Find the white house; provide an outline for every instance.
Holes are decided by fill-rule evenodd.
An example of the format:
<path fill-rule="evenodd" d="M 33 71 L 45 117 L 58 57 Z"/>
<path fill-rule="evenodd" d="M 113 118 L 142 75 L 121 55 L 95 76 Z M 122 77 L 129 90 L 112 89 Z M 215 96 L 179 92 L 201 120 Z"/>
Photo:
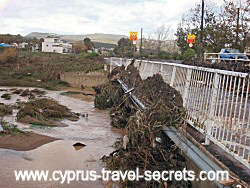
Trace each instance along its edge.
<path fill-rule="evenodd" d="M 31 46 L 31 51 L 33 52 L 37 52 L 41 51 L 40 45 L 38 44 L 34 44 L 36 45 Z"/>
<path fill-rule="evenodd" d="M 27 42 L 23 42 L 18 44 L 18 48 L 23 49 L 27 48 L 28 44 Z"/>
<path fill-rule="evenodd" d="M 72 52 L 72 44 L 68 43 L 66 43 L 60 40 L 60 37 L 56 36 L 49 36 L 43 40 L 45 41 L 43 42 L 42 43 L 42 52 L 49 52 L 64 53 L 68 53 Z"/>

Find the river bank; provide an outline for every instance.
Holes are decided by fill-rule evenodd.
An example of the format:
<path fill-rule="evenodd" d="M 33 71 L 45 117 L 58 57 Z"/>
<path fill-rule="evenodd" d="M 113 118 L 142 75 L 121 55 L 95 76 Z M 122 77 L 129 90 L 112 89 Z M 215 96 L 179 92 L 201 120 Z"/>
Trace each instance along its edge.
<path fill-rule="evenodd" d="M 59 122 L 68 126 L 66 127 L 49 127 L 26 124 L 15 121 L 16 112 L 10 115 L 4 116 L 3 120 L 12 124 L 16 124 L 19 129 L 23 131 L 32 131 L 37 140 L 38 139 L 37 134 L 43 135 L 40 140 L 48 139 L 46 140 L 49 141 L 51 137 L 53 141 L 45 143 L 35 149 L 27 151 L 18 151 L 11 149 L 0 149 L 0 179 L 1 185 L 8 188 L 13 187 L 76 187 L 103 187 L 107 185 L 100 180 L 92 181 L 74 181 L 69 184 L 61 184 L 55 181 L 49 182 L 44 181 L 16 182 L 14 174 L 14 170 L 23 170 L 27 169 L 34 170 L 48 170 L 51 172 L 55 170 L 95 170 L 98 174 L 104 166 L 101 160 L 102 156 L 107 155 L 114 150 L 113 143 L 124 134 L 123 130 L 112 128 L 110 125 L 110 120 L 108 111 L 99 110 L 95 109 L 93 100 L 86 101 L 80 98 L 74 96 L 62 95 L 63 92 L 74 91 L 74 89 L 70 88 L 60 91 L 46 91 L 46 95 L 43 97 L 47 97 L 57 101 L 62 105 L 67 106 L 72 112 L 82 114 L 77 121 L 72 121 L 68 119 L 63 119 Z M 0 103 L 12 105 L 19 101 L 27 101 L 29 97 L 22 97 L 16 94 L 11 94 L 11 99 L 7 100 L 0 98 Z M 72 146 L 78 142 L 87 145 L 78 151 Z M 0 87 L 0 95 L 6 92 L 5 89 L 10 90 L 14 87 Z M 82 96 L 82 92 L 86 93 L 88 91 L 77 90 Z M 17 138 L 14 142 L 19 142 Z M 10 137 L 7 139 L 14 139 Z M 88 114 L 88 116 L 82 116 Z"/>
<path fill-rule="evenodd" d="M 9 149 L 19 151 L 26 151 L 35 149 L 45 144 L 58 140 L 59 139 L 55 138 L 39 134 L 31 132 L 25 132 L 25 134 L 11 135 L 0 136 L 0 148 L 7 149 Z"/>

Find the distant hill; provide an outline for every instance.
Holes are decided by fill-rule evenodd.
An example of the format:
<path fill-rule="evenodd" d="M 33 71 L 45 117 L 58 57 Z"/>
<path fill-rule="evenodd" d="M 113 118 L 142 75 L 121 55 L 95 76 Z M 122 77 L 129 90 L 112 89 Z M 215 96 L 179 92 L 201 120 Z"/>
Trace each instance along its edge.
<path fill-rule="evenodd" d="M 49 34 L 50 33 L 43 33 L 37 32 L 34 32 L 30 33 L 27 35 L 23 37 L 30 38 L 34 38 L 34 37 L 38 39 L 47 37 Z"/>
<path fill-rule="evenodd" d="M 103 43 L 97 42 L 93 42 L 96 49 L 97 48 L 102 48 L 100 47 L 109 48 L 115 48 L 119 45 L 115 44 Z"/>
<path fill-rule="evenodd" d="M 82 40 L 85 38 L 89 38 L 94 42 L 109 44 L 113 44 L 117 45 L 117 41 L 121 38 L 124 38 L 122 37 L 128 38 L 128 36 L 122 35 L 109 34 L 95 33 L 95 34 L 77 35 L 60 35 L 62 40 L 68 41 L 69 42 L 73 42 L 77 41 Z M 38 39 L 47 37 L 50 34 L 48 33 L 33 32 L 25 36 L 27 38 L 32 38 L 36 37 Z"/>

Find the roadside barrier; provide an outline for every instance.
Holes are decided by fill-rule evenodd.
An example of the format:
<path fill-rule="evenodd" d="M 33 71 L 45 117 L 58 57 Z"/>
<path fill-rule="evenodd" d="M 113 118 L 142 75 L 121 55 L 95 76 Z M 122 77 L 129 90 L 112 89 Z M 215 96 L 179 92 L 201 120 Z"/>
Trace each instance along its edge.
<path fill-rule="evenodd" d="M 204 135 L 206 136 L 205 144 L 210 144 L 210 140 L 224 150 L 247 167 L 250 168 L 250 88 L 250 79 L 247 73 L 236 72 L 192 66 L 174 63 L 140 60 L 135 60 L 134 64 L 140 72 L 142 79 L 144 79 L 155 74 L 161 74 L 165 82 L 180 92 L 183 98 L 183 104 L 187 110 L 188 115 L 187 118 L 188 123 Z M 127 65 L 131 63 L 131 59 L 111 58 L 109 63 L 112 65 L 111 70 L 116 66 Z"/>

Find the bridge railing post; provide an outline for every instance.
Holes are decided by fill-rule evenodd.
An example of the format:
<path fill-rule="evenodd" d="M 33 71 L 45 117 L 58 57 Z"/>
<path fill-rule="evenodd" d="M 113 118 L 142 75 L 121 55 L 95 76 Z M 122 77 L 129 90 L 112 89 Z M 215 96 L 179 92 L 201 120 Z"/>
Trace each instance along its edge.
<path fill-rule="evenodd" d="M 174 83 L 176 72 L 176 66 L 173 66 L 172 76 L 171 77 L 170 85 L 172 88 Z"/>
<path fill-rule="evenodd" d="M 153 76 L 153 74 L 154 62 L 153 62 L 151 66 L 150 72 L 148 76 Z"/>
<path fill-rule="evenodd" d="M 191 79 L 192 71 L 192 69 L 188 69 L 187 71 L 187 75 L 186 80 L 185 87 L 183 95 L 183 106 L 186 107 L 188 98 L 189 91 Z"/>
<path fill-rule="evenodd" d="M 219 86 L 220 80 L 221 75 L 220 75 L 217 73 L 215 73 L 213 81 L 212 93 L 212 97 L 211 99 L 209 115 L 208 116 L 208 120 L 205 122 L 206 126 L 206 132 L 205 145 L 209 145 L 210 143 L 210 137 L 212 133 L 212 130 L 214 126 L 214 114 L 216 106 L 216 101 L 217 99 Z"/>
<path fill-rule="evenodd" d="M 204 63 L 206 63 L 207 59 L 207 53 L 205 51 L 204 56 Z"/>

